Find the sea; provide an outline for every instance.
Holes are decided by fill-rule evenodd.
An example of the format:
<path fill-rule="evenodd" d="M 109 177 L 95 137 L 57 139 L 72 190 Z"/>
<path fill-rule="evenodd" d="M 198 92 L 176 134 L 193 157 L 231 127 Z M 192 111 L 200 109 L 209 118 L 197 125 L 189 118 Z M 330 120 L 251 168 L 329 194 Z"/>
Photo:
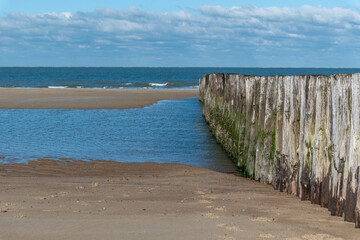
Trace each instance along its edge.
<path fill-rule="evenodd" d="M 123 162 L 137 162 L 178 163 L 203 167 L 222 172 L 231 173 L 237 173 L 236 167 L 213 137 L 202 115 L 202 106 L 197 97 L 178 100 L 164 100 L 150 106 L 138 109 L 110 110 L 63 110 L 59 109 L 39 110 L 22 110 L 0 109 L 0 164 L 24 163 L 41 158 L 56 159 L 68 158 L 87 161 L 96 160 L 107 160 Z M 233 73 L 249 75 L 292 75 L 315 74 L 329 75 L 337 73 L 359 73 L 360 69 L 351 68 L 123 68 L 83 67 L 79 68 L 25 67 L 0 67 L 0 87 L 13 88 L 136 88 L 193 89 L 198 88 L 199 78 L 208 73 Z"/>

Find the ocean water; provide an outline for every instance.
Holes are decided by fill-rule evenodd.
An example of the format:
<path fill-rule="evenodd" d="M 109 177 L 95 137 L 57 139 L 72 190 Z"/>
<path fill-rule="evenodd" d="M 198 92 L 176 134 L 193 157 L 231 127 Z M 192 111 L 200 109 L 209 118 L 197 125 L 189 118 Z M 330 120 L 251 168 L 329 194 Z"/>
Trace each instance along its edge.
<path fill-rule="evenodd" d="M 0 163 L 25 163 L 29 160 L 35 160 L 39 158 L 72 158 L 82 160 L 108 160 L 124 162 L 162 162 L 180 163 L 204 167 L 223 172 L 235 172 L 236 168 L 232 162 L 226 155 L 211 134 L 202 115 L 202 107 L 197 97 L 188 99 L 161 101 L 154 105 L 139 109 L 109 110 L 0 110 L 0 155 L 5 155 L 0 159 Z"/>
<path fill-rule="evenodd" d="M 211 73 L 233 73 L 249 75 L 288 75 L 319 74 L 328 75 L 336 73 L 353 73 L 360 72 L 360 69 L 352 68 L 101 68 L 103 67 L 95 68 L 57 68 L 41 67 L 37 68 L 7 67 L 0 67 L 0 87 L 15 87 L 38 88 L 59 87 L 78 88 L 82 87 L 89 88 L 194 88 L 198 87 L 198 81 L 204 74 Z"/>
<path fill-rule="evenodd" d="M 223 172 L 236 172 L 236 167 L 226 155 L 211 134 L 202 116 L 202 107 L 197 98 L 180 100 L 168 100 L 140 109 L 114 110 L 0 110 L 0 164 L 23 163 L 40 158 L 70 158 L 82 160 L 109 160 L 125 162 L 165 162 L 180 163 L 204 167 Z M 286 75 L 352 73 L 360 72 L 360 69 L 280 68 L 49 68 L 45 67 L 37 68 L 9 68 L 1 67 L 0 72 L 0 87 L 53 88 L 164 88 L 198 88 L 198 80 L 203 74 L 216 72 L 244 74 L 249 75 Z"/>

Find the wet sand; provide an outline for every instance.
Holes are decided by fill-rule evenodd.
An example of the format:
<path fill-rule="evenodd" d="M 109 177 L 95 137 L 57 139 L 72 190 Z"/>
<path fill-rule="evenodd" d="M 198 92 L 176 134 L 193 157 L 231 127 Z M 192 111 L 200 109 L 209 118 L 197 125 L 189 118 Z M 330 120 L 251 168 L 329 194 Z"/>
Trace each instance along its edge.
<path fill-rule="evenodd" d="M 198 97 L 198 89 L 87 89 L 66 89 L 28 88 L 0 88 L 0 109 L 116 109 L 139 108 L 147 106 L 155 103 L 158 101 L 168 99 L 180 99 L 192 97 Z"/>
<path fill-rule="evenodd" d="M 104 161 L 83 162 L 70 159 L 54 160 L 44 159 L 37 161 L 31 161 L 27 164 L 0 165 L 0 239 L 87 239 L 211 239 L 258 239 L 321 240 L 359 239 L 360 232 L 354 228 L 354 224 L 345 222 L 339 217 L 332 217 L 326 209 L 273 190 L 271 186 L 236 176 L 217 172 L 202 168 L 177 164 L 135 163 L 120 163 Z M 139 90 L 119 89 L 115 90 L 93 89 L 4 89 L 0 90 L 0 108 L 30 109 L 43 108 L 82 109 L 112 109 L 142 107 L 163 99 L 174 99 L 198 96 L 198 90 Z"/>
<path fill-rule="evenodd" d="M 298 198 L 273 190 L 271 186 L 232 175 L 215 172 L 207 169 L 178 164 L 134 163 L 122 163 L 98 161 L 84 162 L 68 159 L 58 161 L 45 159 L 37 161 L 32 161 L 27 165 L 0 165 L 0 239 L 151 239 L 267 239 L 312 240 L 359 239 L 359 230 L 354 229 L 354 224 L 345 222 L 339 217 L 332 217 L 327 210 L 317 205 L 311 205 L 308 201 L 302 202 Z"/>

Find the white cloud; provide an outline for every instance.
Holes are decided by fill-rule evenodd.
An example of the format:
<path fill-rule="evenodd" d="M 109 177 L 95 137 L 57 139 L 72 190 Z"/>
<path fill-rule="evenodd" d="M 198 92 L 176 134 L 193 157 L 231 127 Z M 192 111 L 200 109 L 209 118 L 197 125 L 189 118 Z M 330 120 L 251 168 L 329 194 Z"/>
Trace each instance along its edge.
<path fill-rule="evenodd" d="M 298 8 L 280 8 L 276 7 L 262 8 L 247 6 L 227 8 L 219 6 L 202 6 L 193 14 L 185 11 L 164 13 L 140 10 L 134 7 L 126 10 L 118 10 L 106 8 L 97 8 L 94 12 L 60 13 L 46 13 L 35 15 L 14 12 L 4 17 L 0 17 L 0 30 L 2 42 L 0 47 L 20 53 L 24 48 L 35 49 L 40 48 L 45 50 L 49 46 L 49 51 L 58 48 L 65 54 L 72 51 L 72 46 L 78 49 L 86 51 L 90 49 L 104 50 L 113 48 L 130 49 L 136 49 L 141 56 L 141 48 L 150 53 L 153 48 L 153 54 L 171 54 L 184 55 L 196 51 L 200 54 L 208 50 L 231 53 L 229 49 L 233 48 L 235 53 L 251 54 L 255 52 L 270 55 L 272 50 L 275 55 L 282 51 L 285 56 L 290 49 L 307 52 L 328 50 L 342 52 L 342 46 L 356 49 L 360 47 L 360 14 L 356 9 L 336 8 L 331 9 L 322 7 L 306 6 Z"/>
<path fill-rule="evenodd" d="M 306 38 L 306 36 L 301 34 L 299 34 L 289 33 L 288 36 L 292 38 Z"/>

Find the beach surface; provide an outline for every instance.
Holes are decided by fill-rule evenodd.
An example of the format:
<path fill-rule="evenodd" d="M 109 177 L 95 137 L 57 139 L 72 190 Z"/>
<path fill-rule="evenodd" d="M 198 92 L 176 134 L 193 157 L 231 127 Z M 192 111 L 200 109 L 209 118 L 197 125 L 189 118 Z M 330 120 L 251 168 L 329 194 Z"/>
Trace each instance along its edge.
<path fill-rule="evenodd" d="M 85 88 L 81 89 L 65 88 L 61 89 L 35 88 L 0 88 L 0 109 L 118 109 L 139 108 L 151 105 L 161 100 L 172 99 L 180 99 L 192 97 L 198 97 L 199 93 L 199 89 L 97 89 Z"/>
<path fill-rule="evenodd" d="M 0 239 L 87 239 L 206 239 L 276 239 L 299 240 L 326 240 L 359 239 L 359 230 L 354 229 L 354 224 L 345 222 L 339 217 L 334 217 L 325 209 L 306 201 L 301 201 L 296 197 L 273 190 L 271 186 L 233 175 L 216 172 L 202 168 L 178 164 L 136 163 L 122 163 L 102 161 L 83 162 L 70 159 L 52 160 L 48 158 L 36 161 L 30 161 L 28 165 L 17 164 L 11 165 L 0 165 Z"/>
<path fill-rule="evenodd" d="M 178 164 L 136 163 L 123 163 L 104 161 L 85 162 L 72 159 L 42 159 L 24 164 L 0 165 L 0 239 L 54 239 L 74 239 L 78 240 L 107 239 L 223 239 L 227 240 L 240 239 L 330 240 L 359 239 L 359 230 L 354 229 L 354 224 L 345 222 L 339 217 L 332 217 L 326 209 L 304 202 L 293 196 L 273 190 L 271 186 L 233 175 L 221 173 L 202 168 Z M 198 90 L 108 89 L 11 89 L 1 88 L 0 93 L 0 109 L 46 109 L 50 108 L 71 109 L 114 109 L 143 107 L 164 99 L 177 99 L 198 96 Z"/>

